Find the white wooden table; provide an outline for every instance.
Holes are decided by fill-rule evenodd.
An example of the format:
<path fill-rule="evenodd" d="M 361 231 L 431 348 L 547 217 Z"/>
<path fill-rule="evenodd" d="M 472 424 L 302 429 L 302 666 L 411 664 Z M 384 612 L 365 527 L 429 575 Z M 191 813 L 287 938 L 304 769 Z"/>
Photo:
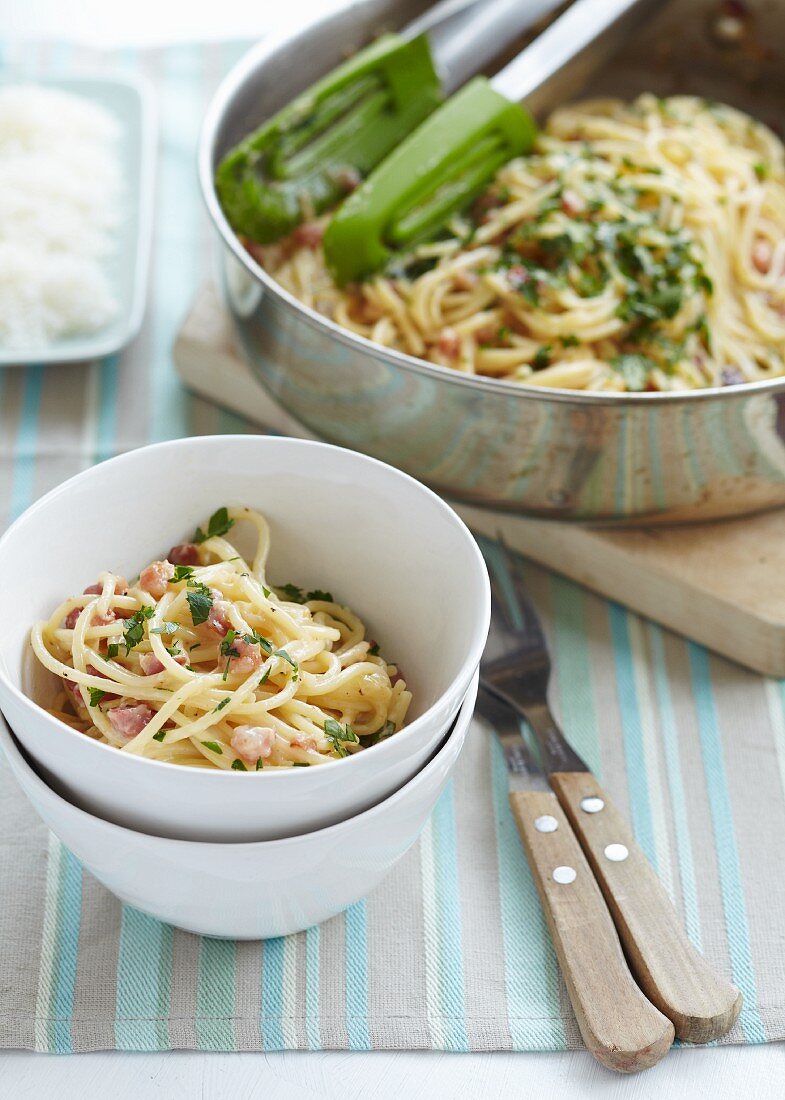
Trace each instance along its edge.
<path fill-rule="evenodd" d="M 424 1052 L 364 1053 L 208 1054 L 185 1052 L 130 1054 L 111 1052 L 73 1056 L 36 1055 L 28 1052 L 0 1051 L 0 1098 L 11 1100 L 70 1100 L 106 1096 L 116 1100 L 185 1100 L 236 1097 L 246 1100 L 295 1100 L 318 1097 L 364 1100 L 397 1097 L 413 1100 L 527 1097 L 536 1100 L 568 1097 L 636 1098 L 772 1098 L 785 1096 L 785 1048 L 778 1046 L 673 1051 L 662 1064 L 642 1076 L 621 1079 L 600 1068 L 586 1053 L 545 1054 L 449 1054 Z M 122 44 L 151 45 L 182 39 L 236 38 L 259 36 L 283 17 L 298 22 L 310 13 L 330 9 L 338 0 L 289 0 L 283 7 L 266 0 L 222 0 L 218 5 L 185 0 L 79 0 L 78 4 L 49 0 L 0 0 L 0 34 L 5 38 L 71 38 L 109 47 Z"/>

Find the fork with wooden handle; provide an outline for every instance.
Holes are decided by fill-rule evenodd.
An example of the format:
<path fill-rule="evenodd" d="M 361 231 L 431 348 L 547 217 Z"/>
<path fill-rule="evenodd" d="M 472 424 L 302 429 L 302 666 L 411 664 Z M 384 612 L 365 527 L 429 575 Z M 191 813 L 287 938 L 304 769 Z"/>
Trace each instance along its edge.
<path fill-rule="evenodd" d="M 510 806 L 525 850 L 573 1008 L 585 1044 L 596 1059 L 613 1070 L 630 1074 L 656 1064 L 667 1052 L 674 1038 L 674 1025 L 644 996 L 630 972 L 611 916 L 585 856 L 554 793 L 549 788 L 544 775 L 531 758 L 521 733 L 518 718 L 509 706 L 481 688 L 478 698 L 478 710 L 495 732 L 503 748 L 508 769 Z"/>
<path fill-rule="evenodd" d="M 692 945 L 665 890 L 623 818 L 597 780 L 564 737 L 546 702 L 551 660 L 539 620 L 524 587 L 518 564 L 505 546 L 485 547 L 492 585 L 495 653 L 487 649 L 481 665 L 481 683 L 511 706 L 525 720 L 534 734 L 547 778 L 573 828 L 606 900 L 634 976 L 647 997 L 674 1024 L 676 1037 L 694 1043 L 705 1043 L 724 1035 L 734 1025 L 742 1006 L 742 994 L 708 964 Z"/>

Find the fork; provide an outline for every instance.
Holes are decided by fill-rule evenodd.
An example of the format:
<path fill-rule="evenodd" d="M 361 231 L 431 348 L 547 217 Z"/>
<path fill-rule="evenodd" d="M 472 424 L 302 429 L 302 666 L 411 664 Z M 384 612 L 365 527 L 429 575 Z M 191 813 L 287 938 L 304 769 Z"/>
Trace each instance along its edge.
<path fill-rule="evenodd" d="M 585 1044 L 597 1060 L 615 1071 L 628 1073 L 650 1068 L 664 1057 L 674 1040 L 674 1025 L 644 996 L 631 974 L 614 925 L 601 892 L 578 841 L 558 801 L 524 739 L 517 714 L 508 705 L 481 686 L 477 701 L 478 714 L 492 727 L 502 747 L 507 765 L 510 805 L 531 870 L 574 1012 Z"/>
<path fill-rule="evenodd" d="M 692 945 L 666 892 L 623 817 L 579 755 L 569 746 L 550 709 L 547 696 L 551 662 L 542 626 L 525 587 L 518 563 L 500 538 L 498 545 L 482 543 L 491 578 L 493 630 L 481 664 L 481 683 L 526 720 L 536 740 L 548 780 L 576 834 L 607 903 L 632 970 L 647 998 L 674 1023 L 676 1036 L 693 1043 L 708 1043 L 729 1031 L 741 1011 L 742 995 L 733 985 L 716 973 Z"/>

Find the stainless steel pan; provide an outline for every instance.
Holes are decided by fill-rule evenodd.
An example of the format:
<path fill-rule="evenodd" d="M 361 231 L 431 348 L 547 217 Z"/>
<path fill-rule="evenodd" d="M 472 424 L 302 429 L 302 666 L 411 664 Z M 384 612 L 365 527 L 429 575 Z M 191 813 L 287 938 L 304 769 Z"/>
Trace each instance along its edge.
<path fill-rule="evenodd" d="M 381 348 L 338 327 L 288 296 L 245 252 L 222 215 L 212 186 L 214 168 L 227 149 L 350 51 L 368 41 L 379 30 L 404 26 L 428 6 L 421 0 L 358 0 L 310 25 L 259 44 L 234 68 L 217 91 L 204 124 L 199 154 L 202 191 L 220 242 L 221 285 L 246 356 L 263 385 L 298 419 L 325 439 L 377 456 L 411 473 L 450 497 L 528 514 L 593 521 L 677 522 L 746 513 L 785 504 L 785 380 L 681 394 L 597 394 L 547 390 L 468 376 Z M 644 90 L 701 94 L 735 104 L 777 127 L 785 100 L 785 67 L 777 52 L 785 41 L 785 4 L 760 1 L 749 4 L 747 18 L 715 0 L 674 0 L 585 90 L 631 97 Z"/>

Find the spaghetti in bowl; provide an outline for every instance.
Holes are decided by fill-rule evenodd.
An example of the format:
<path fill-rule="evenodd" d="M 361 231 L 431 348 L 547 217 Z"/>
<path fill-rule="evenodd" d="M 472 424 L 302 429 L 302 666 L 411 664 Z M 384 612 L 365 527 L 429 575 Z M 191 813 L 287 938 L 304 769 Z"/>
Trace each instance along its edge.
<path fill-rule="evenodd" d="M 8 624 L 0 640 L 0 707 L 46 780 L 70 801 L 110 821 L 158 836 L 231 842 L 295 836 L 344 819 L 378 802 L 414 775 L 432 753 L 454 719 L 480 658 L 489 621 L 488 579 L 479 549 L 461 521 L 437 496 L 405 475 L 372 459 L 322 444 L 268 437 L 220 436 L 168 442 L 132 451 L 85 471 L 35 503 L 0 539 L 0 593 Z M 61 608 L 64 593 L 80 592 L 109 566 L 113 577 L 133 578 L 144 562 L 164 561 L 165 549 L 192 531 L 195 517 L 214 514 L 233 499 L 263 513 L 270 525 L 268 576 L 303 585 L 303 599 L 320 588 L 338 601 L 310 600 L 303 604 L 275 588 L 258 615 L 241 596 L 246 580 L 217 534 L 200 543 L 191 588 L 183 577 L 155 599 L 134 583 L 121 595 L 107 573 L 98 592 L 75 596 Z M 108 714 L 123 707 L 154 710 L 150 755 L 84 735 L 88 721 L 109 741 Z M 191 708 L 156 688 L 156 677 L 188 673 L 175 647 L 192 650 L 197 634 L 214 647 L 199 676 Z M 44 667 L 29 644 L 32 623 L 51 621 L 56 635 L 72 610 L 88 607 L 59 638 L 59 665 Z M 82 729 L 75 729 L 50 712 L 64 706 L 63 675 L 83 662 L 86 676 L 80 680 Z M 234 623 L 223 635 L 194 622 L 187 596 L 203 596 L 199 585 L 222 592 L 210 608 Z M 238 726 L 274 727 L 276 736 L 268 758 L 266 733 L 258 753 L 232 740 Z M 254 546 L 246 537 L 258 527 L 237 520 L 231 543 L 254 573 Z M 88 627 L 106 638 L 106 649 L 88 644 L 105 667 L 71 644 L 78 629 L 89 644 Z M 171 737 L 196 767 L 155 757 Z M 141 616 L 127 655 L 124 635 L 140 610 L 165 601 L 159 615 Z M 351 641 L 354 620 L 338 606 L 357 610 L 368 630 L 364 643 Z M 321 656 L 308 656 L 317 642 L 299 636 L 309 617 L 321 634 Z M 354 662 L 348 650 L 356 645 L 355 656 L 376 638 L 380 658 Z M 403 727 L 370 746 L 385 714 Z M 362 683 L 378 693 L 370 705 L 350 681 L 363 664 Z M 142 674 L 161 653 L 159 641 L 176 667 Z M 105 629 L 93 621 L 103 598 L 116 616 Z M 404 716 L 404 687 L 392 683 L 399 660 L 412 700 Z M 190 729 L 200 744 L 183 735 L 187 723 L 208 719 L 208 731 Z M 358 742 L 339 736 L 329 720 L 352 732 Z M 123 698 L 97 697 L 92 709 L 90 688 Z M 302 674 L 293 682 L 294 667 L 277 650 L 285 650 Z M 269 619 L 279 615 L 293 624 L 273 627 Z M 39 635 L 49 653 L 49 631 L 42 627 Z M 88 663 L 115 681 L 87 672 Z M 336 680 L 326 679 L 334 657 Z M 344 681 L 336 665 L 347 659 Z M 210 711 L 229 696 L 235 703 Z M 253 634 L 273 647 L 269 655 Z M 243 673 L 243 659 L 256 666 Z"/>
<path fill-rule="evenodd" d="M 367 281 L 341 288 L 333 282 L 322 251 L 321 234 L 327 219 L 304 225 L 283 245 L 261 247 L 245 242 L 252 254 L 291 296 L 352 332 L 382 346 L 472 376 L 561 390 L 668 393 L 759 382 L 785 375 L 785 148 L 773 131 L 740 110 L 695 97 L 642 95 L 634 101 L 592 100 L 558 109 L 549 118 L 532 154 L 510 162 L 465 216 L 455 218 L 441 238 L 394 257 L 385 271 Z"/>
<path fill-rule="evenodd" d="M 34 653 L 43 666 L 62 679 L 64 689 L 52 714 L 86 735 L 128 753 L 177 764 L 243 771 L 275 767 L 306 767 L 346 757 L 392 736 L 402 725 L 412 697 L 396 666 L 388 664 L 356 614 L 322 590 L 306 592 L 290 583 L 272 590 L 265 575 L 271 535 L 265 518 L 252 508 L 220 508 L 194 533 L 194 540 L 174 546 L 165 558 L 148 564 L 133 583 L 107 571 L 80 596 L 64 601 L 47 620 L 35 624 L 30 637 Z M 256 537 L 253 556 L 248 563 L 229 539 L 236 524 L 250 524 Z"/>

